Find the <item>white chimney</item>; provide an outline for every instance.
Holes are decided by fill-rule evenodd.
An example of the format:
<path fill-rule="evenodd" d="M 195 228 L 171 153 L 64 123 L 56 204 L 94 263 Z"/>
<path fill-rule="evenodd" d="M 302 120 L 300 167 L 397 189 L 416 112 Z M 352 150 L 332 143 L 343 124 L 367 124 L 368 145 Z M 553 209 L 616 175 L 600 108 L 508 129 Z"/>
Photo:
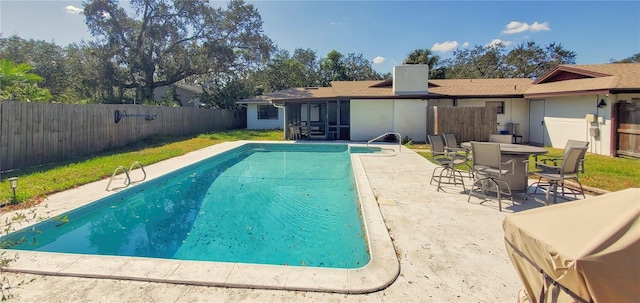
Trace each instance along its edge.
<path fill-rule="evenodd" d="M 394 95 L 411 95 L 428 94 L 428 76 L 429 72 L 428 65 L 422 64 L 417 64 L 415 65 L 406 65 L 394 66 L 393 71 L 393 91 Z"/>

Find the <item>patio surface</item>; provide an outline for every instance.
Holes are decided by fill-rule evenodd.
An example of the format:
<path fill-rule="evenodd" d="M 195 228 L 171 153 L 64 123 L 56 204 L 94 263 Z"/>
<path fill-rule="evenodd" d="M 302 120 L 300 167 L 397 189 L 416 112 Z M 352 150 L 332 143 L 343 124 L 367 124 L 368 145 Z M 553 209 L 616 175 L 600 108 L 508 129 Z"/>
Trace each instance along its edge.
<path fill-rule="evenodd" d="M 98 301 L 121 302 L 206 302 L 239 301 L 260 302 L 273 301 L 350 302 L 515 302 L 521 283 L 505 251 L 502 227 L 502 219 L 510 213 L 543 206 L 543 204 L 530 199 L 522 205 L 523 194 L 515 194 L 516 205 L 503 201 L 503 211 L 499 212 L 496 200 L 484 200 L 473 196 L 469 204 L 461 186 L 444 186 L 444 191 L 436 192 L 436 186 L 428 184 L 431 173 L 436 166 L 408 148 L 404 148 L 394 156 L 360 155 L 361 161 L 394 245 L 400 264 L 400 274 L 390 286 L 382 290 L 366 294 L 347 294 L 300 291 L 232 288 L 107 279 L 69 277 L 3 272 L 4 295 L 11 295 L 13 301 L 28 302 L 94 302 Z M 95 200 L 108 194 L 105 190 L 107 179 L 50 196 L 37 211 L 42 217 L 50 217 L 89 201 Z M 152 178 L 206 157 L 215 151 L 229 147 L 224 143 L 145 167 L 148 177 Z M 85 272 L 101 265 L 86 264 Z M 4 214 L 2 220 L 12 214 Z M 6 289 L 8 283 L 12 288 Z"/>

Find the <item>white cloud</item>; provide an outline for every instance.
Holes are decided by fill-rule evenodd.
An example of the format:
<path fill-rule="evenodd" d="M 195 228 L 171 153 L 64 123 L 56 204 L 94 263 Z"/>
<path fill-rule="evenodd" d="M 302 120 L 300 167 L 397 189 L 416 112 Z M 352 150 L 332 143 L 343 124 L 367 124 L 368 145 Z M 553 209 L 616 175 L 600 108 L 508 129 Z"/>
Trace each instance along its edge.
<path fill-rule="evenodd" d="M 378 56 L 374 58 L 373 61 L 374 64 L 379 64 L 384 62 L 385 60 L 385 58 L 380 56 Z"/>
<path fill-rule="evenodd" d="M 527 23 L 512 21 L 506 25 L 504 30 L 501 32 L 504 34 L 512 34 L 519 33 L 527 31 L 533 32 L 544 31 L 549 31 L 550 29 L 548 22 L 538 23 L 537 21 L 530 25 Z"/>
<path fill-rule="evenodd" d="M 459 43 L 456 41 L 445 41 L 447 42 L 439 43 L 434 43 L 434 44 L 431 48 L 432 51 L 443 52 L 447 52 L 452 50 L 458 47 Z"/>
<path fill-rule="evenodd" d="M 466 48 L 470 46 L 470 43 L 468 42 L 464 42 L 461 46 L 462 48 Z"/>
<path fill-rule="evenodd" d="M 75 15 L 81 14 L 83 13 L 83 9 L 76 7 L 72 5 L 69 5 L 65 7 L 65 11 L 68 13 L 73 14 L 77 14 Z"/>
<path fill-rule="evenodd" d="M 501 44 L 505 46 L 508 46 L 514 43 L 511 41 L 504 41 L 500 39 L 493 39 L 490 43 L 486 44 L 486 46 L 491 47 L 498 46 L 496 45 Z"/>

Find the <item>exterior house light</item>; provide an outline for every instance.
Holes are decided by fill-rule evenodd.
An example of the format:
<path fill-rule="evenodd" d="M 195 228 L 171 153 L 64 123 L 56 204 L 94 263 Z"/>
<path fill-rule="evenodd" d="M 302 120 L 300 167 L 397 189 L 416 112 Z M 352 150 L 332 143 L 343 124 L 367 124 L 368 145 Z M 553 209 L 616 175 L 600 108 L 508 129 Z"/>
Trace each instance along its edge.
<path fill-rule="evenodd" d="M 607 105 L 604 99 L 601 99 L 598 104 L 597 107 L 599 108 L 603 108 Z"/>
<path fill-rule="evenodd" d="M 18 186 L 18 178 L 16 177 L 10 177 L 12 178 L 8 178 L 8 180 L 13 191 L 13 204 L 17 203 L 16 193 L 16 189 Z"/>

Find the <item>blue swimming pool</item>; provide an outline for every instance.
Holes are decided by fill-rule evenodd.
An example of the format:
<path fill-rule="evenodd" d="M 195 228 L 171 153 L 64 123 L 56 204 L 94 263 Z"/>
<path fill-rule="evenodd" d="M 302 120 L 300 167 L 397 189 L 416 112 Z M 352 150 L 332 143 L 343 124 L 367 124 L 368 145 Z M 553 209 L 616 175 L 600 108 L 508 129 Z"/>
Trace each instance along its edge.
<path fill-rule="evenodd" d="M 368 263 L 370 259 L 350 159 L 351 148 L 345 144 L 263 144 L 251 143 L 220 154 L 144 183 L 2 238 L 4 245 L 10 244 L 11 249 L 69 253 L 147 257 L 186 260 L 213 261 L 340 268 L 358 268 Z"/>

